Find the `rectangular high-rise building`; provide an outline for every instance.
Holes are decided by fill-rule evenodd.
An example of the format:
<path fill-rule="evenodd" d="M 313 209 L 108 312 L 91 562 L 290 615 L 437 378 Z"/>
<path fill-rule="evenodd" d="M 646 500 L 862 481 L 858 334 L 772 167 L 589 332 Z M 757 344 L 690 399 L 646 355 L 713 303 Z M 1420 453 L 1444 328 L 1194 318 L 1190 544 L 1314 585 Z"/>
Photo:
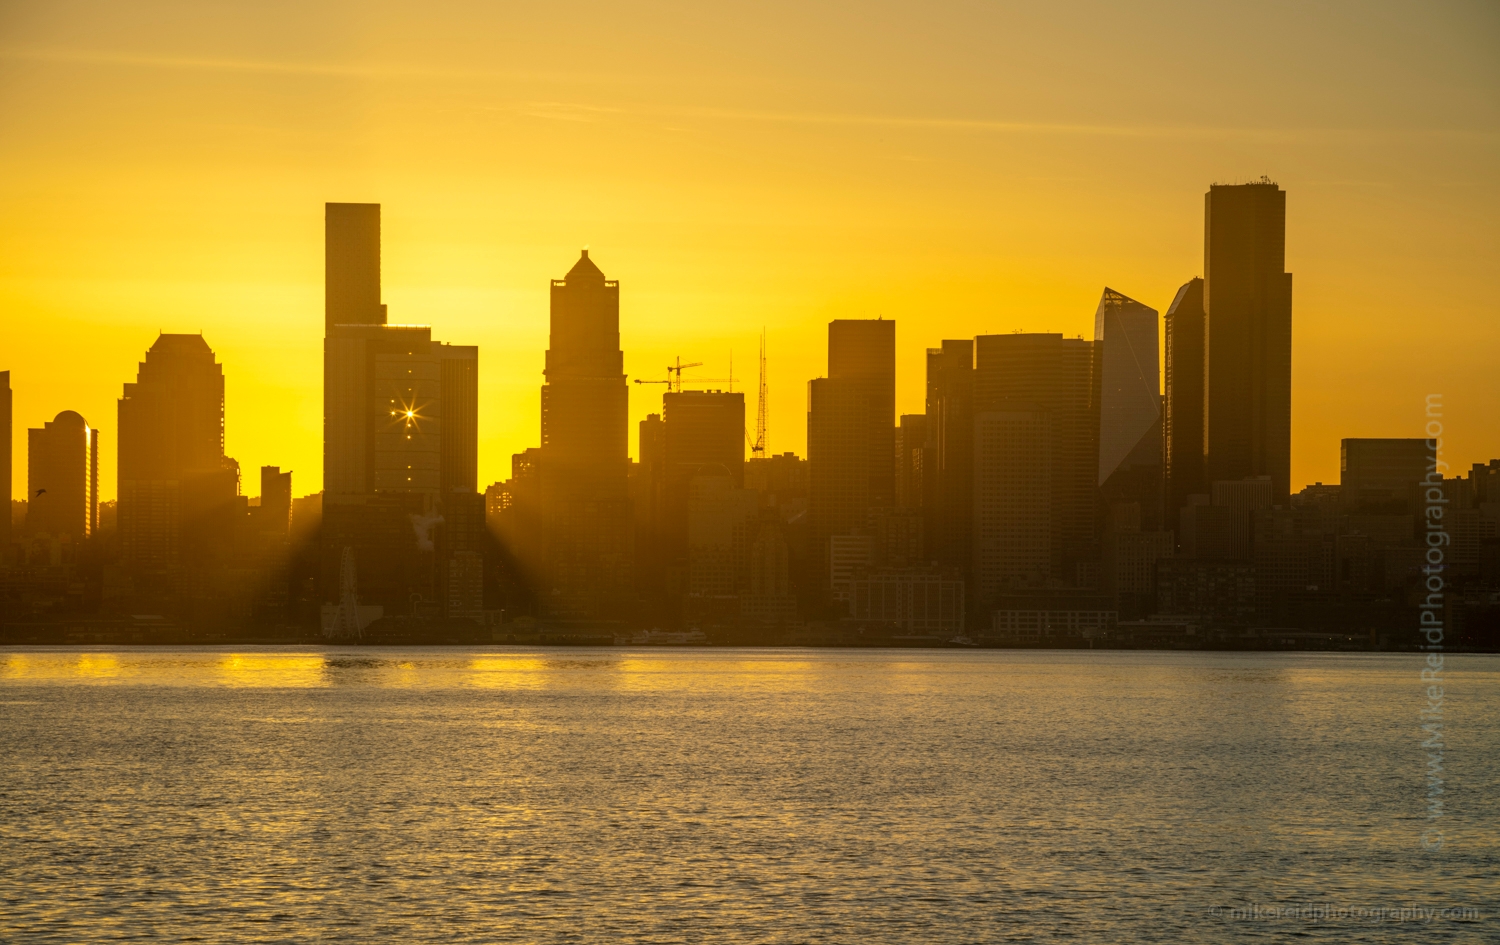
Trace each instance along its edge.
<path fill-rule="evenodd" d="M 1097 348 L 1100 374 L 1098 483 L 1102 522 L 1114 504 L 1133 504 L 1139 507 L 1139 529 L 1152 533 L 1162 527 L 1162 426 L 1158 350 L 1158 311 L 1107 287 L 1096 310 L 1094 340 Z"/>
<path fill-rule="evenodd" d="M 292 470 L 282 472 L 278 466 L 262 466 L 260 472 L 260 519 L 262 531 L 281 536 L 289 536 L 292 516 Z"/>
<path fill-rule="evenodd" d="M 867 430 L 864 435 L 870 455 L 867 465 L 869 504 L 873 507 L 889 507 L 895 504 L 894 426 L 895 420 L 895 321 L 882 319 L 839 319 L 830 322 L 828 340 L 828 378 L 857 388 L 868 401 Z"/>
<path fill-rule="evenodd" d="M 901 416 L 896 432 L 896 503 L 898 507 L 909 509 L 922 509 L 925 504 L 925 492 L 923 479 L 926 463 L 927 427 L 925 414 L 907 414 Z"/>
<path fill-rule="evenodd" d="M 941 347 L 926 350 L 926 414 L 927 450 L 923 484 L 926 495 L 926 540 L 928 557 L 947 569 L 968 575 L 972 564 L 974 416 L 973 412 L 974 348 L 973 340 L 943 340 Z"/>
<path fill-rule="evenodd" d="M 1348 510 L 1404 514 L 1408 512 L 1412 488 L 1426 477 L 1430 452 L 1423 438 L 1346 438 L 1341 441 L 1341 471 L 1340 502 Z"/>
<path fill-rule="evenodd" d="M 672 561 L 686 554 L 692 481 L 699 476 L 727 476 L 730 489 L 739 490 L 744 487 L 745 419 L 745 394 L 719 391 L 673 391 L 663 395 L 660 516 L 655 532 L 666 545 L 658 551 Z M 642 461 L 648 460 L 643 442 Z"/>
<path fill-rule="evenodd" d="M 1096 536 L 1096 495 L 1099 466 L 1099 392 L 1098 349 L 1092 341 L 1043 332 L 980 336 L 975 339 L 974 404 L 977 434 L 981 414 L 1023 410 L 1046 414 L 1050 537 L 1047 550 L 1050 559 L 1044 572 L 1049 581 L 1076 586 L 1089 580 L 1089 568 L 1099 560 Z M 982 468 L 998 454 L 981 455 L 976 441 L 974 470 L 976 503 L 980 492 L 980 480 L 989 474 Z M 977 549 L 985 539 L 976 532 L 974 542 Z M 975 529 L 980 527 L 979 509 L 975 509 Z"/>
<path fill-rule="evenodd" d="M 470 495 L 478 493 L 477 449 L 478 445 L 478 347 L 433 342 L 434 351 L 439 363 L 439 398 L 444 413 L 440 441 L 439 474 L 440 493 L 445 496 L 455 493 Z"/>
<path fill-rule="evenodd" d="M 1285 271 L 1286 193 L 1265 179 L 1250 185 L 1212 185 L 1205 199 L 1205 441 L 1206 478 L 1211 482 L 1270 476 L 1274 504 L 1286 505 L 1289 497 L 1290 475 L 1292 276 Z"/>
<path fill-rule="evenodd" d="M 323 571 L 325 597 L 330 596 L 340 580 L 344 546 L 354 550 L 362 595 L 399 615 L 422 599 L 435 611 L 452 612 L 455 595 L 472 604 L 473 560 L 483 522 L 483 499 L 477 491 L 478 348 L 436 342 L 428 325 L 388 324 L 386 306 L 380 302 L 380 206 L 376 204 L 327 204 L 325 219 L 325 304 Z M 472 608 L 466 604 L 456 609 L 467 615 Z"/>
<path fill-rule="evenodd" d="M 1203 308 L 1203 280 L 1195 277 L 1179 288 L 1164 317 L 1164 401 L 1163 405 L 1164 485 L 1164 528 L 1178 533 L 1180 510 L 1188 504 L 1188 495 L 1208 495 L 1208 487 L 1204 472 L 1204 362 L 1205 316 Z"/>
<path fill-rule="evenodd" d="M 1004 590 L 1047 587 L 1059 573 L 1053 546 L 1058 539 L 1054 513 L 1053 412 L 1038 405 L 1003 401 L 975 414 L 973 425 L 974 472 L 973 519 L 973 583 L 978 604 L 988 608 Z"/>
<path fill-rule="evenodd" d="M 5 565 L 12 536 L 13 466 L 12 426 L 13 422 L 13 396 L 10 384 L 10 371 L 2 371 L 0 375 L 0 497 L 4 497 L 0 509 L 0 567 Z"/>
<path fill-rule="evenodd" d="M 838 320 L 829 323 L 828 376 L 809 382 L 808 455 L 810 478 L 809 513 L 812 537 L 819 560 L 827 562 L 830 536 L 855 534 L 865 529 L 870 509 L 891 508 L 896 502 L 895 471 L 895 322 L 888 320 Z"/>
<path fill-rule="evenodd" d="M 329 203 L 325 205 L 325 325 L 328 330 L 337 325 L 383 325 L 386 321 L 385 307 L 381 302 L 381 233 L 379 204 Z"/>

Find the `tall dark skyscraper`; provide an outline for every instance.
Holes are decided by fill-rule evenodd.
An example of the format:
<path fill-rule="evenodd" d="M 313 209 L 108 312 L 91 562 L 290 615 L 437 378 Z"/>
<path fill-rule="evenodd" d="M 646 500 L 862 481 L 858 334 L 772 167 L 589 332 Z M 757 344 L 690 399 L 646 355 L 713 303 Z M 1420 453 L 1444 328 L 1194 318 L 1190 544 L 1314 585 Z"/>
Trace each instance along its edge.
<path fill-rule="evenodd" d="M 385 307 L 381 302 L 381 233 L 379 204 L 330 203 L 325 205 L 325 320 L 327 330 L 337 325 L 384 325 L 386 321 Z"/>
<path fill-rule="evenodd" d="M 828 379 L 859 389 L 869 403 L 868 430 L 864 437 L 871 455 L 868 466 L 869 482 L 868 500 L 872 507 L 892 507 L 895 503 L 894 426 L 895 422 L 895 321 L 881 319 L 841 319 L 830 322 L 828 341 Z"/>
<path fill-rule="evenodd" d="M 211 523 L 213 510 L 222 510 L 238 495 L 238 466 L 224 454 L 224 410 L 225 382 L 222 368 L 201 334 L 160 334 L 139 365 L 136 382 L 125 384 L 118 405 L 118 522 L 121 556 L 126 565 L 136 572 L 167 572 L 182 566 L 185 557 L 201 559 L 204 548 L 194 546 L 213 537 L 205 531 L 222 531 L 222 523 Z"/>
<path fill-rule="evenodd" d="M 927 466 L 924 470 L 927 515 L 926 538 L 928 557 L 946 568 L 968 575 L 972 565 L 974 436 L 973 389 L 974 342 L 970 340 L 945 340 L 939 348 L 928 349 L 926 366 Z"/>
<path fill-rule="evenodd" d="M 1097 561 L 1096 494 L 1099 465 L 1099 389 L 1098 350 L 1092 341 L 1065 338 L 1060 334 L 1020 333 L 975 338 L 974 403 L 976 439 L 983 434 L 993 442 L 975 444 L 975 496 L 1011 491 L 1015 475 L 1046 475 L 1046 489 L 1028 487 L 1014 493 L 1030 502 L 1045 498 L 1049 536 L 1046 547 L 1037 544 L 1026 572 L 1030 583 L 1076 585 L 1086 582 L 1089 563 Z M 985 573 L 1010 574 L 990 568 L 985 557 L 991 553 L 1017 554 L 1013 539 L 1001 536 L 1034 531 L 1028 523 L 1023 530 L 1003 523 L 1010 520 L 986 516 L 976 507 L 974 545 L 979 604 L 1000 588 L 986 585 Z M 1017 521 L 1034 522 L 1036 509 L 1016 509 Z M 1012 501 L 1002 494 L 995 500 L 1003 504 Z M 1004 474 L 996 474 L 991 467 L 996 462 Z"/>
<path fill-rule="evenodd" d="M 28 429 L 28 502 L 26 532 L 30 535 L 44 535 L 81 541 L 95 533 L 98 525 L 98 466 L 99 432 L 89 426 L 80 414 L 67 409 L 41 427 Z"/>
<path fill-rule="evenodd" d="M 428 325 L 388 324 L 386 306 L 381 303 L 379 204 L 330 204 L 325 207 L 325 294 L 323 584 L 325 599 L 332 600 L 341 580 L 344 547 L 354 550 L 361 599 L 378 603 L 392 613 L 405 613 L 418 600 L 468 613 L 474 611 L 471 559 L 464 557 L 455 571 L 452 559 L 477 553 L 484 503 L 477 490 L 477 348 L 435 342 Z M 454 581 L 465 585 L 463 605 L 449 608 Z"/>
<path fill-rule="evenodd" d="M 881 320 L 834 320 L 829 327 L 828 376 L 809 382 L 808 457 L 810 476 L 809 516 L 815 552 L 827 568 L 830 536 L 855 534 L 866 529 L 870 509 L 891 508 L 895 503 L 895 321 Z"/>
<path fill-rule="evenodd" d="M 1265 475 L 1272 479 L 1273 503 L 1285 505 L 1289 496 L 1290 470 L 1292 276 L 1285 271 L 1286 194 L 1276 184 L 1265 181 L 1251 185 L 1212 185 L 1205 199 L 1205 247 L 1204 308 L 1206 315 L 1205 372 L 1205 439 L 1206 477 L 1209 481 L 1237 480 Z"/>
<path fill-rule="evenodd" d="M 1096 311 L 1094 340 L 1098 353 L 1100 377 L 1098 483 L 1102 512 L 1119 503 L 1132 503 L 1140 506 L 1139 527 L 1150 532 L 1161 528 L 1162 486 L 1162 418 L 1158 358 L 1158 312 L 1112 289 L 1106 288 Z"/>
<path fill-rule="evenodd" d="M 659 518 L 654 530 L 665 544 L 655 551 L 673 561 L 687 553 L 688 520 L 693 479 L 701 475 L 728 477 L 727 488 L 738 490 L 744 487 L 744 457 L 746 442 L 744 394 L 719 391 L 677 391 L 664 394 L 661 424 L 660 496 Z M 650 455 L 643 428 L 641 463 L 652 463 L 656 458 Z"/>
<path fill-rule="evenodd" d="M 619 283 L 604 276 L 585 251 L 563 280 L 552 280 L 550 346 L 546 354 L 546 382 L 541 389 L 541 478 L 544 528 L 539 598 L 550 615 L 561 618 L 618 618 L 620 601 L 627 599 L 632 561 L 632 520 L 628 491 L 628 397 L 619 332 Z"/>
<path fill-rule="evenodd" d="M 1204 470 L 1204 360 L 1205 316 L 1203 308 L 1203 279 L 1196 277 L 1180 287 L 1164 317 L 1164 394 L 1163 417 L 1164 463 L 1164 528 L 1180 533 L 1178 520 L 1181 509 L 1187 505 L 1189 495 L 1208 495 L 1208 485 Z"/>
<path fill-rule="evenodd" d="M 0 566 L 5 563 L 9 545 L 12 539 L 11 506 L 13 499 L 13 455 L 12 450 L 13 396 L 10 384 L 10 371 L 2 371 L 0 375 L 0 495 L 3 499 L 3 505 L 0 509 Z"/>

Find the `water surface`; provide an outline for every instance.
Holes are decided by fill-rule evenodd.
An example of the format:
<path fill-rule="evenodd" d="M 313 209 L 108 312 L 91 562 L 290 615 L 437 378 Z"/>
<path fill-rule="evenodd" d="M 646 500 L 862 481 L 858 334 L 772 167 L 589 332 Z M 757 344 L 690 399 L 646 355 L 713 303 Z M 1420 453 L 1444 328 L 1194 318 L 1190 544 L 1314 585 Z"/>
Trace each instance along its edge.
<path fill-rule="evenodd" d="M 1417 713 L 1427 702 L 1416 655 L 664 649 L 0 649 L 0 941 L 409 942 L 1236 942 L 1240 941 L 1491 942 L 1499 940 L 1500 656 L 1449 657 L 1445 699 L 1443 849 L 1425 851 L 1427 763 Z M 1397 910 L 1470 910 L 1423 919 Z"/>

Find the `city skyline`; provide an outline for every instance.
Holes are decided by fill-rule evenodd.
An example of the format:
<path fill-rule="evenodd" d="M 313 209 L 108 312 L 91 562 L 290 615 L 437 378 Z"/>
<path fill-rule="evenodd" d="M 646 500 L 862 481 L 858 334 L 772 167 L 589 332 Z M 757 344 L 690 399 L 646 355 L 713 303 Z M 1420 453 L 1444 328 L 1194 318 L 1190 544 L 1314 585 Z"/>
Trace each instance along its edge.
<path fill-rule="evenodd" d="M 324 255 L 327 272 L 325 291 L 327 295 L 325 321 L 330 328 L 335 324 L 333 312 L 346 308 L 358 308 L 361 301 L 367 302 L 373 313 L 369 317 L 370 324 L 385 325 L 387 305 L 379 302 L 382 290 L 383 274 L 381 255 L 384 246 L 381 236 L 381 219 L 383 207 L 379 203 L 363 204 L 332 204 L 328 207 L 351 208 L 370 208 L 373 214 L 372 222 L 364 224 L 373 228 L 367 236 L 373 240 L 370 250 L 373 254 L 373 260 L 360 260 L 355 263 L 356 268 L 363 267 L 363 277 L 368 281 L 373 280 L 372 286 L 358 286 L 360 276 L 350 277 L 342 275 L 342 269 L 335 263 L 336 253 L 331 242 L 325 250 Z M 1202 309 L 1202 274 L 1195 275 L 1175 292 L 1173 297 L 1157 310 L 1123 294 L 1108 286 L 1104 287 L 1105 301 L 1097 303 L 1093 317 L 1094 325 L 1093 334 L 1083 331 L 1057 333 L 1064 338 L 1077 338 L 1102 337 L 1101 333 L 1104 329 L 1104 311 L 1111 298 L 1118 300 L 1112 304 L 1142 307 L 1147 311 L 1160 311 L 1170 318 L 1173 304 L 1179 302 L 1185 293 Z M 697 371 L 684 372 L 682 376 L 687 384 L 703 390 L 720 389 L 737 386 L 740 392 L 746 391 L 754 380 L 748 369 L 743 367 L 751 360 L 747 357 L 741 360 L 742 369 L 733 377 L 733 386 L 725 377 L 704 375 L 718 369 L 718 363 L 699 364 Z M 776 445 L 773 451 L 777 453 L 789 450 L 800 455 L 806 455 L 807 444 L 805 411 L 793 411 L 790 417 L 777 417 L 776 424 L 779 434 L 788 439 L 800 432 L 801 439 L 788 445 L 783 439 L 780 445 Z M 646 417 L 636 415 L 638 410 L 646 414 L 662 412 L 664 400 L 652 401 L 657 389 L 649 386 L 642 390 L 630 384 L 626 391 L 631 403 L 629 409 L 632 425 Z M 115 478 L 114 445 L 107 438 L 101 448 L 99 497 L 102 502 L 118 499 L 118 483 L 112 494 L 108 487 Z M 479 425 L 474 434 L 476 443 L 487 438 L 486 431 L 493 432 L 494 422 L 486 427 L 485 414 L 502 415 L 520 412 L 517 404 L 485 403 L 481 397 L 478 402 L 478 414 L 467 417 L 468 422 Z M 1303 486 L 1319 482 L 1337 482 L 1339 457 L 1337 447 L 1334 448 L 1333 467 L 1330 474 L 1325 478 L 1300 483 L 1295 472 L 1299 459 L 1296 444 L 1296 415 L 1294 407 L 1293 420 L 1291 465 L 1292 471 L 1289 491 L 1294 492 Z M 898 366 L 896 373 L 896 404 L 895 413 L 897 417 L 910 413 L 920 414 L 919 406 L 925 408 L 926 404 L 920 402 L 914 406 L 907 404 L 902 395 L 910 385 L 910 379 L 901 377 L 902 372 Z M 1411 430 L 1396 428 L 1397 421 L 1384 428 L 1374 430 L 1365 435 L 1377 437 L 1399 437 L 1418 430 L 1421 420 L 1419 403 L 1411 412 L 1408 425 Z M 477 471 L 477 482 L 480 487 L 489 482 L 498 482 L 507 478 L 510 456 L 506 455 L 503 466 L 492 459 L 490 465 L 501 468 L 484 468 Z M 1168 356 L 1166 350 L 1167 341 L 1164 331 L 1158 331 L 1156 359 L 1160 366 L 1156 372 L 1162 383 L 1162 394 L 1166 398 L 1167 364 Z M 924 349 L 940 343 L 936 338 L 912 340 L 904 346 L 898 336 L 895 345 L 896 364 L 900 365 L 910 360 L 910 352 L 902 349 L 914 347 Z M 412 323 L 399 320 L 391 325 L 394 329 L 430 331 L 428 323 L 416 318 Z M 465 348 L 445 344 L 441 345 L 433 341 L 441 349 L 452 348 L 461 357 L 468 358 L 471 363 L 475 360 L 474 352 L 478 347 L 472 345 Z M 177 333 L 161 330 L 156 339 L 198 337 L 208 340 L 208 333 L 204 330 L 196 334 L 186 333 Z M 809 381 L 829 377 L 829 370 L 825 365 L 821 372 L 792 384 L 803 390 L 802 397 L 805 401 L 808 394 L 804 387 Z M 13 438 L 23 436 L 26 428 L 25 416 L 22 410 L 17 410 L 13 426 Z M 11 383 L 17 403 L 23 409 L 28 400 L 35 400 L 24 396 L 20 381 L 16 380 Z M 631 460 L 639 462 L 641 458 L 637 438 L 632 436 L 628 440 L 628 455 Z M 21 475 L 14 475 L 13 480 L 17 483 L 12 490 L 12 498 L 23 498 L 24 466 Z M 346 294 L 353 292 L 355 296 L 363 292 L 375 301 L 357 299 L 353 301 L 341 301 L 340 291 Z M 13 451 L 13 463 L 25 463 L 25 444 L 16 444 L 20 447 Z M 1367 430 L 1369 423 L 1355 414 L 1349 418 L 1349 424 Z M 291 445 L 289 449 L 287 442 L 283 440 L 282 447 L 283 454 L 305 451 L 305 445 Z M 537 435 L 529 444 L 518 444 L 512 454 L 521 452 L 541 438 L 539 429 Z M 1486 443 L 1485 431 L 1481 431 L 1478 436 L 1469 435 L 1470 441 L 1480 444 Z M 467 382 L 471 384 L 481 383 L 482 367 L 477 370 L 469 368 L 476 375 Z M 326 480 L 328 469 L 326 459 L 321 468 L 316 465 L 312 468 L 322 474 L 318 477 Z M 227 443 L 233 426 L 226 419 L 224 435 Z M 224 401 L 228 401 L 228 391 L 234 382 L 228 379 L 225 383 Z M 925 386 L 927 382 L 927 371 L 920 371 L 919 376 L 921 383 Z M 287 461 L 276 453 L 265 457 L 269 460 L 281 459 L 284 466 Z M 621 315 L 621 338 L 625 338 L 626 320 Z M 1200 474 L 1205 482 L 1213 478 L 1206 468 Z M 1000 332 L 981 332 L 970 338 L 988 335 L 1000 336 Z M 24 376 L 25 372 L 12 368 L 10 373 L 18 378 Z M 660 380 L 648 373 L 644 377 L 637 375 L 638 380 Z M 1214 184 L 1204 196 L 1209 198 L 1215 189 L 1225 185 Z M 922 331 L 920 321 L 917 327 L 906 327 L 907 332 Z M 729 370 L 731 365 L 727 356 L 722 363 L 724 370 Z M 471 445 L 469 462 L 478 462 Z M 1468 460 L 1460 459 L 1456 465 L 1460 468 L 1468 464 Z M 589 260 L 588 249 L 584 249 L 581 256 L 585 261 Z M 621 352 L 627 362 L 630 357 L 628 348 Z M 1326 452 L 1326 445 L 1320 445 L 1315 448 L 1317 452 Z M 434 454 L 433 475 L 436 476 L 437 458 Z M 780 377 L 781 386 L 787 386 L 788 378 Z M 252 478 L 247 478 L 243 486 L 251 487 Z M 1285 203 L 1285 190 L 1280 190 L 1283 207 Z M 1175 510 L 1165 509 L 1165 514 L 1170 518 Z M 245 419 L 253 423 L 257 419 L 253 414 Z M 870 320 L 879 320 L 885 316 L 871 315 Z M 227 379 L 232 376 L 232 372 L 225 369 L 224 374 Z M 351 285 L 352 289 L 339 289 L 342 284 Z M 1158 316 L 1157 325 L 1163 327 L 1165 323 Z M 898 319 L 887 319 L 893 326 L 892 331 Z M 1477 447 L 1479 453 L 1486 452 L 1483 445 Z M 1491 438 L 1500 440 L 1500 435 L 1491 434 Z M 770 363 L 775 364 L 778 359 L 773 356 Z M 844 320 L 857 323 L 861 319 Z M 794 433 L 784 433 L 790 427 Z M 324 452 L 322 445 L 320 437 L 320 452 Z M 318 475 L 310 471 L 304 475 Z M 246 464 L 246 469 L 254 467 L 250 464 Z M 1490 452 L 1500 451 L 1499 446 Z M 102 429 L 96 424 L 92 429 Z M 252 494 L 242 489 L 242 494 Z M 1206 352 L 1199 355 L 1200 359 L 1205 356 Z M 1122 457 L 1111 457 L 1117 461 Z M 445 361 L 452 360 L 451 354 Z M 1054 332 L 1040 332 L 1045 335 Z M 627 373 L 627 380 L 633 376 Z M 1294 391 L 1293 402 L 1297 399 Z M 1014 332 L 1022 332 L 1018 327 Z M 1345 438 L 1345 434 L 1335 441 Z M 1201 287 L 1193 289 L 1195 284 Z M 665 372 L 670 378 L 671 372 Z M 434 479 L 433 488 L 437 485 Z M 774 337 L 772 343 L 774 352 Z"/>
<path fill-rule="evenodd" d="M 702 374 L 752 383 L 761 327 L 768 333 L 773 449 L 805 452 L 803 381 L 822 373 L 822 327 L 837 317 L 898 320 L 897 413 L 922 412 L 924 350 L 941 340 L 1023 329 L 1086 336 L 1103 286 L 1164 313 L 1179 285 L 1203 273 L 1201 201 L 1208 184 L 1273 178 L 1290 192 L 1286 271 L 1298 273 L 1292 486 L 1336 478 L 1339 437 L 1408 434 L 1424 394 L 1442 389 L 1453 411 L 1447 445 L 1460 464 L 1495 456 L 1491 418 L 1500 404 L 1482 353 L 1500 347 L 1486 272 L 1495 256 L 1497 82 L 1486 43 L 1497 35 L 1493 15 L 1450 11 L 1410 33 L 1400 19 L 1281 9 L 1262 17 L 1185 5 L 1147 21 L 1092 3 L 1072 12 L 968 9 L 930 23 L 907 11 L 851 24 L 800 18 L 788 46 L 767 42 L 747 11 L 634 20 L 621 10 L 585 5 L 577 18 L 543 10 L 503 22 L 487 11 L 428 10 L 419 20 L 375 3 L 356 36 L 337 30 L 340 15 L 314 2 L 266 33 L 226 8 L 175 17 L 169 4 L 148 4 L 130 18 L 88 1 L 63 12 L 21 4 L 0 53 L 4 232 L 0 234 L 0 307 L 9 322 L 18 430 L 40 424 L 66 405 L 108 428 L 118 390 L 156 333 L 203 333 L 229 371 L 227 451 L 250 469 L 277 463 L 315 481 L 321 476 L 318 321 L 323 295 L 318 209 L 324 201 L 377 201 L 385 207 L 384 284 L 391 309 L 489 353 L 480 365 L 481 480 L 504 479 L 511 454 L 536 441 L 547 285 L 583 247 L 632 287 L 621 309 L 625 374 L 658 379 L 673 358 L 708 362 Z M 655 390 L 630 387 L 631 423 L 660 408 Z M 978 35 L 1004 37 L 1005 56 L 973 44 Z M 117 496 L 112 462 L 104 462 L 102 496 Z"/>

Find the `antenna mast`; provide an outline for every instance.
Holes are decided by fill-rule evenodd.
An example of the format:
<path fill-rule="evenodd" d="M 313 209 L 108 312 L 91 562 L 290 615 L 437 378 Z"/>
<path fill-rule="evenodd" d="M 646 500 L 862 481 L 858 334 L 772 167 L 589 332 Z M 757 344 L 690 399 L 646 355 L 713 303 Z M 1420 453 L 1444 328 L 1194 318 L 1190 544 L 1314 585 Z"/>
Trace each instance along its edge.
<path fill-rule="evenodd" d="M 760 371 L 755 442 L 752 447 L 752 455 L 756 458 L 765 459 L 768 450 L 767 383 L 765 329 L 763 328 L 760 350 Z"/>

